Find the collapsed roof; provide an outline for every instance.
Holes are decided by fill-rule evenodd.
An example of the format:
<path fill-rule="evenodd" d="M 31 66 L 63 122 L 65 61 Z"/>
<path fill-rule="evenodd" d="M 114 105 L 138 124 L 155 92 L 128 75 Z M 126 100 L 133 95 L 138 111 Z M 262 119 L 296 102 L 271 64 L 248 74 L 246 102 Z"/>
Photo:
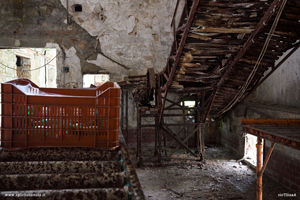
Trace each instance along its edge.
<path fill-rule="evenodd" d="M 243 99 L 260 82 L 266 71 L 275 66 L 275 61 L 287 51 L 293 47 L 298 48 L 298 41 L 300 38 L 300 2 L 295 0 L 284 1 L 276 0 L 249 0 L 245 1 L 237 0 L 232 1 L 228 0 L 209 1 L 205 0 L 188 0 L 186 4 L 177 30 L 174 30 L 175 40 L 166 66 L 163 71 L 158 74 L 158 78 L 163 92 L 174 90 L 178 92 L 191 93 L 197 93 L 205 96 L 205 111 L 204 120 L 207 116 L 216 117 L 227 111 L 234 105 Z"/>

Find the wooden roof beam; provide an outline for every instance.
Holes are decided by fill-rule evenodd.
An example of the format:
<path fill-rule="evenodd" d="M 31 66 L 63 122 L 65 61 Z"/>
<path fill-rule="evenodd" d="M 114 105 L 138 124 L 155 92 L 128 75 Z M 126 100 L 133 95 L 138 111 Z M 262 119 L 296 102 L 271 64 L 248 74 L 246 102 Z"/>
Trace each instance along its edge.
<path fill-rule="evenodd" d="M 272 4 L 271 4 L 269 8 L 265 13 L 263 17 L 258 24 L 255 29 L 249 37 L 243 47 L 237 55 L 232 62 L 228 62 L 227 65 L 229 65 L 226 72 L 225 72 L 223 76 L 218 83 L 214 91 L 211 96 L 205 113 L 202 122 L 205 122 L 207 117 L 208 116 L 210 111 L 216 94 L 218 90 L 232 70 L 235 65 L 245 53 L 251 45 L 253 42 L 254 37 L 260 32 L 271 18 L 275 12 L 276 8 L 280 6 L 282 2 L 283 1 L 278 0 L 274 0 Z"/>

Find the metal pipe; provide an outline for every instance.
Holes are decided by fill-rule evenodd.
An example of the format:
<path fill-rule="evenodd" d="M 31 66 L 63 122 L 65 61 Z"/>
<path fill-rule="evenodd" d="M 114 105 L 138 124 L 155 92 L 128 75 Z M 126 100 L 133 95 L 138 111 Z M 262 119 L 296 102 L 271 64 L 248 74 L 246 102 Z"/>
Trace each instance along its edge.
<path fill-rule="evenodd" d="M 256 184 L 257 182 L 256 189 L 256 199 L 258 200 L 262 200 L 262 171 L 261 173 L 262 165 L 262 138 L 259 138 L 258 136 L 257 141 L 257 146 L 256 144 L 257 150 L 257 168 L 256 166 L 257 179 Z"/>
<path fill-rule="evenodd" d="M 124 88 L 122 88 L 121 93 L 121 110 L 120 125 L 120 129 L 123 134 L 123 125 L 124 111 Z M 126 139 L 126 143 L 128 144 L 127 137 Z"/>

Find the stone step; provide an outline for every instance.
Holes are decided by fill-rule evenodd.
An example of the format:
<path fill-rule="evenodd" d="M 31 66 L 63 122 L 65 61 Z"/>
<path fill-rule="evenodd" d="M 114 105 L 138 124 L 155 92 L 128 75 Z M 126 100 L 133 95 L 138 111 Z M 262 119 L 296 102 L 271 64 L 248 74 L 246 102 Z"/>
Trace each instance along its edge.
<path fill-rule="evenodd" d="M 124 188 L 124 181 L 125 177 L 124 172 L 120 173 L 84 173 L 76 174 L 78 173 L 64 174 L 27 174 L 5 175 L 0 175 L 0 191 L 6 191 L 29 190 L 54 189 L 69 189 L 98 188 Z"/>
<path fill-rule="evenodd" d="M 60 147 L 62 148 L 37 148 L 21 149 L 13 151 L 8 151 L 0 150 L 0 162 L 24 161 L 88 161 L 92 160 L 101 161 L 117 161 L 120 155 L 120 151 L 116 150 L 108 150 L 104 151 L 99 149 L 92 148 L 76 147 L 72 147 L 66 148 Z"/>
<path fill-rule="evenodd" d="M 103 172 L 110 173 L 123 172 L 125 167 L 121 162 L 115 161 L 30 161 L 28 162 L 0 162 L 0 174 L 51 174 L 74 173 L 98 173 Z"/>

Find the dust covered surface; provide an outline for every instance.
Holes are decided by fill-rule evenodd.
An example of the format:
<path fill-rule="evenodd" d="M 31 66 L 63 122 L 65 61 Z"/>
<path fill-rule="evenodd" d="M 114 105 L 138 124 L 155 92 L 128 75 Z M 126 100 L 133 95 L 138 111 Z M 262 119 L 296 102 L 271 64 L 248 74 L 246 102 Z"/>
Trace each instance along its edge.
<path fill-rule="evenodd" d="M 256 175 L 255 170 L 244 163 L 235 161 L 237 158 L 231 155 L 229 151 L 221 147 L 212 146 L 205 149 L 205 162 L 197 161 L 194 157 L 187 154 L 182 149 L 171 157 L 170 161 L 163 160 L 161 164 L 157 164 L 157 157 L 153 156 L 154 152 L 153 148 L 148 147 L 143 149 L 143 166 L 136 169 L 144 193 L 147 200 L 162 199 L 162 200 L 171 199 L 182 199 L 186 200 L 193 199 L 216 200 L 223 199 L 240 199 L 251 200 L 256 199 Z M 274 181 L 264 174 L 263 179 L 263 200 L 284 199 L 288 197 L 279 197 L 279 195 L 284 193 L 295 194 L 295 192 L 285 188 L 284 185 Z M 129 148 L 133 162 L 136 162 L 135 155 L 135 148 Z M 300 194 L 296 194 L 297 197 L 291 199 L 297 199 Z"/>

